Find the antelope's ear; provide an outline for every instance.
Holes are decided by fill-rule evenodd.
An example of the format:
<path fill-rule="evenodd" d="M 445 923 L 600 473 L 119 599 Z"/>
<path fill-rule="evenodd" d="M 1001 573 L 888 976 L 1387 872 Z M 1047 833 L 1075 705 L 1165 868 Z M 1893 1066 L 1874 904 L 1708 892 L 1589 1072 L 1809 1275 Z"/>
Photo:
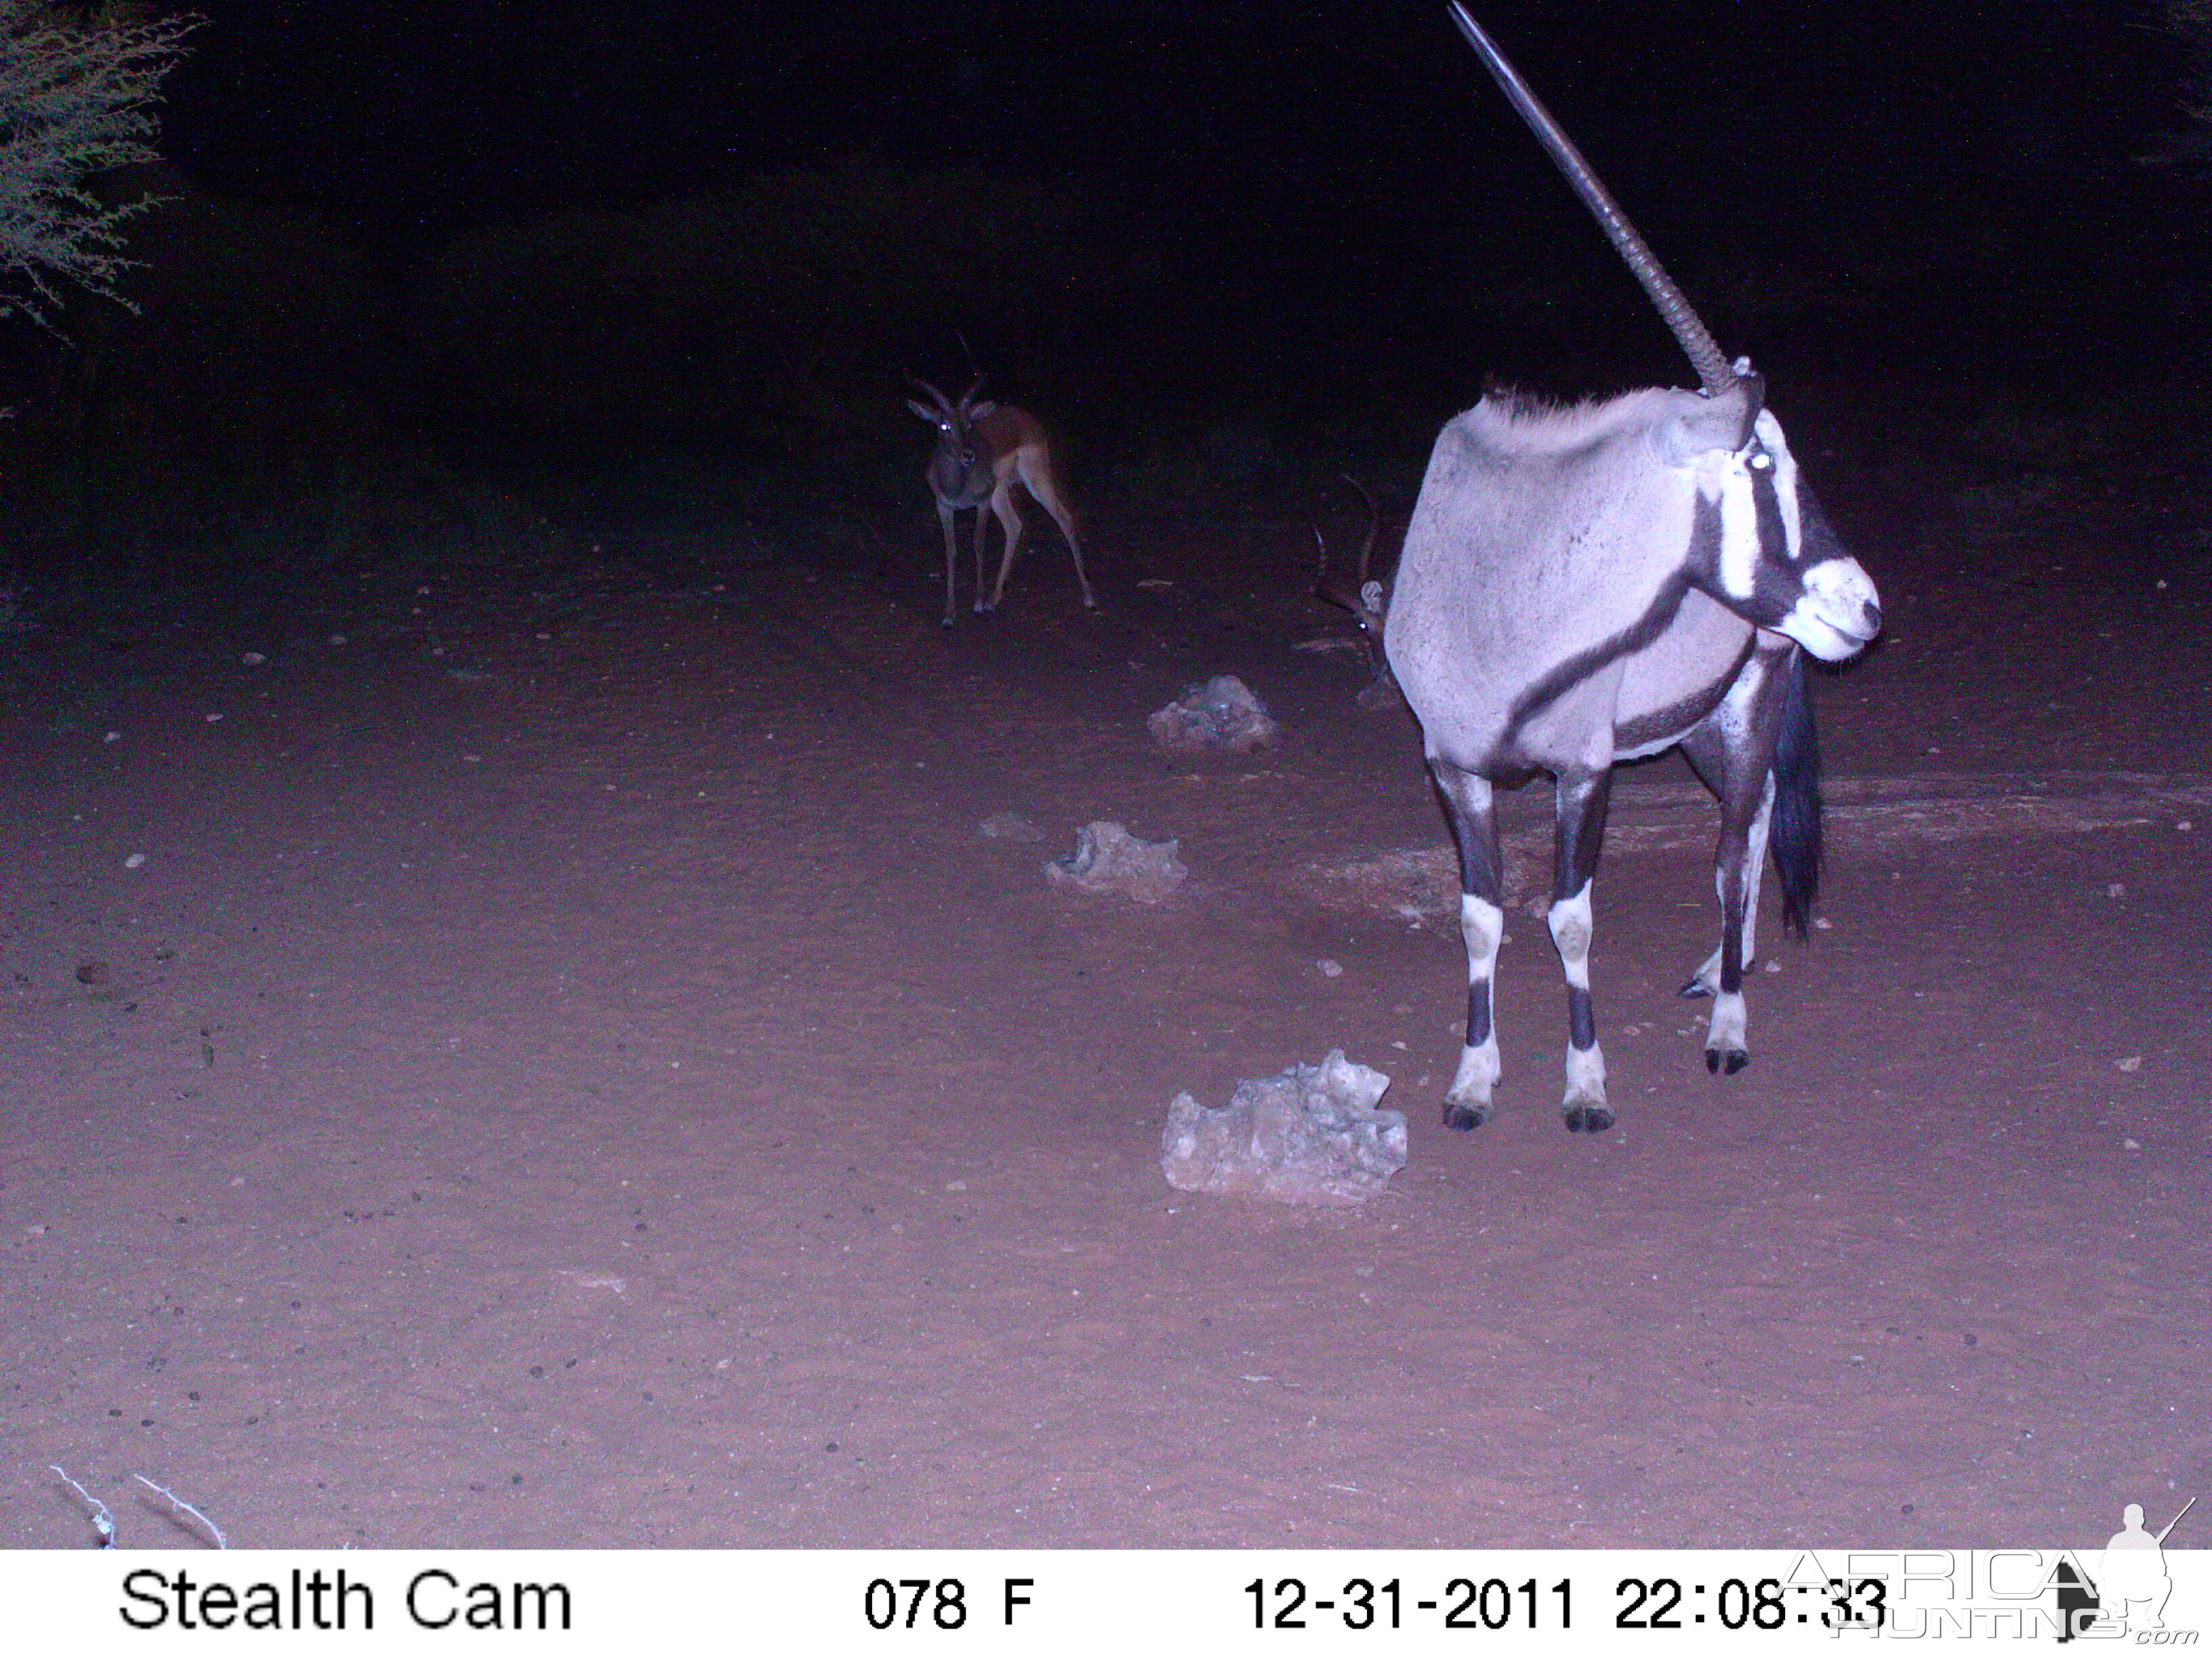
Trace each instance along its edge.
<path fill-rule="evenodd" d="M 1742 447 L 1751 422 L 1757 411 L 1752 389 L 1741 384 L 1712 398 L 1688 392 L 1673 393 L 1668 409 L 1650 430 L 1650 441 L 1656 453 L 1670 467 L 1685 468 L 1693 465 L 1699 456 L 1717 452 L 1731 454 Z"/>
<path fill-rule="evenodd" d="M 973 417 L 985 416 L 995 412 L 996 405 L 994 400 L 985 400 L 967 406 L 967 412 Z"/>
<path fill-rule="evenodd" d="M 915 400 L 910 398 L 906 400 L 908 407 L 918 416 L 933 426 L 941 424 L 943 417 L 939 412 L 933 410 Z"/>

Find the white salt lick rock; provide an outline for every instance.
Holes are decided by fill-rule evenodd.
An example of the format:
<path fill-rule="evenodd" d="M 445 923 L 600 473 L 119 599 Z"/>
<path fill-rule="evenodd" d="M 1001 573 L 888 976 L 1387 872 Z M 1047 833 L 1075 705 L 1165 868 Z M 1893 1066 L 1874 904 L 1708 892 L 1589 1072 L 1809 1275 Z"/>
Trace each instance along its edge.
<path fill-rule="evenodd" d="M 1407 1158 L 1406 1115 L 1376 1105 L 1390 1082 L 1382 1072 L 1347 1060 L 1341 1050 L 1331 1050 L 1320 1066 L 1297 1063 L 1275 1078 L 1241 1080 L 1226 1108 L 1211 1110 L 1184 1092 L 1171 1102 L 1163 1133 L 1161 1166 L 1168 1183 L 1180 1190 L 1334 1206 L 1357 1206 L 1382 1191 Z"/>

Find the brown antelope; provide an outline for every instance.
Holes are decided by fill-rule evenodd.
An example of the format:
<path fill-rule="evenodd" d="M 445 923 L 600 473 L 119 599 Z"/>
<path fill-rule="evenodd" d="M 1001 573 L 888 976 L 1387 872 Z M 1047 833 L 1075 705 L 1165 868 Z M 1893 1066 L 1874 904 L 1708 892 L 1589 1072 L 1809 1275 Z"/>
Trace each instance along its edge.
<path fill-rule="evenodd" d="M 908 408 L 938 429 L 939 438 L 925 474 L 943 528 L 945 550 L 945 628 L 954 626 L 957 551 L 953 515 L 959 510 L 976 508 L 975 612 L 986 615 L 998 609 L 1020 544 L 1024 525 L 1012 498 L 1017 480 L 1054 519 L 1068 543 L 1086 608 L 1097 606 L 1085 573 L 1074 520 L 1061 495 L 1048 439 L 1037 420 L 1019 408 L 974 399 L 982 383 L 980 379 L 956 404 L 927 382 L 913 382 L 932 398 L 932 406 L 908 398 Z M 1001 524 L 1006 546 L 998 577 L 987 603 L 984 594 L 987 504 Z"/>

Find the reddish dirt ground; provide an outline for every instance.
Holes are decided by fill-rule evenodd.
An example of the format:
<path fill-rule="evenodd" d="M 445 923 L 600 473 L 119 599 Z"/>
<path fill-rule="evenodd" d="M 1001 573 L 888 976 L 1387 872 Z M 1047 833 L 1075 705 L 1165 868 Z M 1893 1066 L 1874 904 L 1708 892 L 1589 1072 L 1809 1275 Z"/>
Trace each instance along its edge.
<path fill-rule="evenodd" d="M 2212 575 L 2189 514 L 2113 508 L 1965 533 L 1860 507 L 1844 516 L 1887 602 L 1887 641 L 1815 692 L 1838 807 L 1821 929 L 1802 947 L 1767 919 L 1745 1074 L 1705 1075 L 1700 1009 L 1672 994 L 1717 934 L 1702 834 L 1638 834 L 1683 808 L 1679 761 L 1630 777 L 1599 887 L 1595 969 L 1620 1131 L 1571 1138 L 1558 1118 L 1565 998 L 1544 929 L 1516 915 L 1501 975 L 1502 1115 L 1469 1136 L 1438 1126 L 1465 971 L 1451 927 L 1320 892 L 1313 872 L 1443 842 L 1407 719 L 1357 710 L 1355 659 L 1292 646 L 1349 629 L 1296 592 L 1303 526 L 1102 534 L 1103 615 L 1086 618 L 1050 543 L 1016 574 L 1008 614 L 939 635 L 924 523 L 896 579 L 849 580 L 733 557 L 721 588 L 523 582 L 465 565 L 342 583 L 319 599 L 14 642 L 0 843 L 9 873 L 0 1160 L 0 1431 L 9 1449 L 0 1544 L 74 1547 L 92 1537 L 56 1463 L 117 1508 L 125 1547 L 188 1542 L 136 1473 L 201 1505 L 240 1547 L 2098 1545 L 2130 1500 L 2160 1515 L 2212 1483 L 2212 1250 L 2206 1224 Z M 1156 1167 L 1164 1106 L 1339 1048 L 1388 1072 L 1413 1127 L 1409 1165 L 1364 1210 L 1319 1212 L 1176 1194 Z M 1241 673 L 1290 728 L 1273 755 L 1194 766 L 1152 746 L 1143 718 L 1193 678 Z M 1156 909 L 1053 890 L 1038 868 L 1094 818 L 1181 842 L 1190 883 Z M 1046 831 L 1035 845 L 977 835 L 1002 810 Z"/>

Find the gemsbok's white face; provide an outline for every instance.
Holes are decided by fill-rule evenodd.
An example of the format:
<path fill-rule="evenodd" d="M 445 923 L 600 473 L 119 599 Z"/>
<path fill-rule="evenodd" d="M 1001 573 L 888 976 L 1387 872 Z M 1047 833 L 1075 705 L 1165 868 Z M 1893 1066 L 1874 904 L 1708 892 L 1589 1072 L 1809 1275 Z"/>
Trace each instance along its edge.
<path fill-rule="evenodd" d="M 1875 583 L 1839 540 L 1799 475 L 1781 425 L 1770 410 L 1759 410 L 1748 442 L 1735 451 L 1707 451 L 1694 460 L 1698 506 L 1689 562 L 1695 583 L 1753 624 L 1787 635 L 1823 661 L 1843 661 L 1858 653 L 1881 631 L 1881 614 Z"/>

